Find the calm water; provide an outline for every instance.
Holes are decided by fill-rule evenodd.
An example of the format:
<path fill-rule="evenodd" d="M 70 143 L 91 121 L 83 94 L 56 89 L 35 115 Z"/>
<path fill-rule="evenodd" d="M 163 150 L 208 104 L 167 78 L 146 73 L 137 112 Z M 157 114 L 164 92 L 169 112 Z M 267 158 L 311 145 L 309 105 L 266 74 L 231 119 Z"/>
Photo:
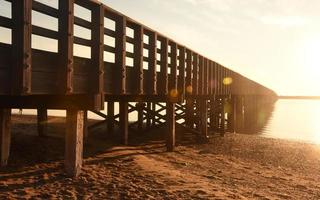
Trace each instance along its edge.
<path fill-rule="evenodd" d="M 300 141 L 312 143 L 320 144 L 320 100 L 278 100 L 275 104 L 271 115 L 264 127 L 258 134 L 260 134 L 265 137 L 277 138 L 284 139 Z M 65 111 L 49 111 L 49 115 L 61 116 L 65 116 Z M 23 110 L 23 114 L 35 114 L 34 110 Z M 95 114 L 89 113 L 89 117 L 99 119 Z M 133 113 L 133 115 L 130 115 L 130 119 L 136 119 L 136 113 Z M 18 110 L 14 110 L 15 114 Z M 117 110 L 117 104 L 116 107 Z"/>
<path fill-rule="evenodd" d="M 267 123 L 262 131 L 262 136 L 268 137 L 285 139 L 301 141 L 305 142 L 312 143 L 320 144 L 320 100 L 279 100 L 275 103 L 273 112 Z"/>

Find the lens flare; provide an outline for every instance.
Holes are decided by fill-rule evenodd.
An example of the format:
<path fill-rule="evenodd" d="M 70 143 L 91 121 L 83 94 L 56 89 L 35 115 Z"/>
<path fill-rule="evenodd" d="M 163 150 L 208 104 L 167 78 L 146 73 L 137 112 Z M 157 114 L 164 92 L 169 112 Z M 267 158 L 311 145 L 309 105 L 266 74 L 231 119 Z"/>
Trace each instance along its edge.
<path fill-rule="evenodd" d="M 175 98 L 178 96 L 178 90 L 176 89 L 172 89 L 170 92 L 170 97 Z"/>
<path fill-rule="evenodd" d="M 192 94 L 193 89 L 191 85 L 190 85 L 186 87 L 186 92 L 190 94 Z"/>
<path fill-rule="evenodd" d="M 227 77 L 223 79 L 223 83 L 224 85 L 228 85 L 232 84 L 233 80 L 231 77 Z"/>

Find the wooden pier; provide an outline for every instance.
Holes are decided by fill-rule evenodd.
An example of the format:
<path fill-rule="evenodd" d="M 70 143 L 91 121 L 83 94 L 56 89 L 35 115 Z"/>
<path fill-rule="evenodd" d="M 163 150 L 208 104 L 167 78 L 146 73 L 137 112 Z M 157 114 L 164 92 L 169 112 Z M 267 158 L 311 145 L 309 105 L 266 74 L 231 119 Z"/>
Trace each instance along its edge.
<path fill-rule="evenodd" d="M 175 130 L 177 126 L 198 135 L 206 141 L 211 131 L 222 135 L 226 132 L 243 132 L 257 124 L 259 110 L 275 101 L 276 95 L 273 91 L 212 60 L 120 13 L 94 0 L 58 0 L 57 8 L 32 0 L 3 0 L 10 3 L 12 18 L 0 16 L 0 27 L 11 30 L 11 43 L 0 43 L 0 146 L 1 166 L 6 166 L 10 151 L 10 117 L 12 108 L 30 108 L 38 110 L 38 126 L 39 136 L 44 135 L 47 122 L 47 109 L 62 109 L 67 110 L 65 145 L 65 168 L 69 176 L 77 176 L 81 170 L 82 160 L 83 138 L 87 136 L 87 112 L 91 111 L 104 118 L 110 132 L 114 131 L 116 125 L 119 128 L 123 144 L 128 144 L 130 130 L 147 130 L 160 126 L 166 126 L 167 150 L 173 152 L 175 145 Z M 58 20 L 58 27 L 56 31 L 35 25 L 32 21 L 33 10 Z M 33 48 L 31 39 L 33 35 L 49 38 L 57 42 L 57 52 L 52 52 Z M 80 45 L 90 49 L 89 58 L 74 56 L 74 45 Z M 75 5 L 87 10 L 91 15 L 91 21 L 75 15 L 74 9 Z M 75 36 L 74 26 L 81 27 L 91 32 L 91 38 Z M 130 124 L 127 116 L 134 111 L 138 112 L 138 121 Z M 107 101 L 107 114 L 100 112 L 104 106 Z M 119 103 L 119 114 L 115 114 L 115 103 Z"/>

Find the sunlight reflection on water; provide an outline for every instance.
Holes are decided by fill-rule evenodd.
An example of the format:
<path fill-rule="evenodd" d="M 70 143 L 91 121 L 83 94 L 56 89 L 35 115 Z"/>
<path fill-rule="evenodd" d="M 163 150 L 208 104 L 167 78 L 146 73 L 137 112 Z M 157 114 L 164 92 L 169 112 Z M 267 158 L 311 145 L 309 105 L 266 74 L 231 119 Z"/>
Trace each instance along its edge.
<path fill-rule="evenodd" d="M 262 136 L 274 138 L 286 139 L 299 141 L 311 143 L 320 144 L 320 122 L 319 124 L 320 116 L 320 100 L 278 100 L 275 105 L 273 113 L 270 119 L 262 132 Z"/>

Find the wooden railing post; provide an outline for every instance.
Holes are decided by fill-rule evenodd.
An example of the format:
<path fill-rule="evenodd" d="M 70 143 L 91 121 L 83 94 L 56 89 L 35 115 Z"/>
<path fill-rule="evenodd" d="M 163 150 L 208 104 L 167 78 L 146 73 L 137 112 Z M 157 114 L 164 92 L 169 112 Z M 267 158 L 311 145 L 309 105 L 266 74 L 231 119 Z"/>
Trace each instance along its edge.
<path fill-rule="evenodd" d="M 155 32 L 151 32 L 150 36 L 149 37 L 149 43 L 150 47 L 149 52 L 149 60 L 150 58 L 149 65 L 149 71 L 151 78 L 151 83 L 149 84 L 152 84 L 151 89 L 151 94 L 156 95 L 157 93 L 157 73 L 156 69 L 157 65 L 157 35 Z"/>
<path fill-rule="evenodd" d="M 142 94 L 144 93 L 143 89 L 143 36 L 144 34 L 143 29 L 141 25 L 137 25 L 135 28 L 134 33 L 134 42 L 135 40 L 134 49 L 134 69 L 135 73 L 137 76 L 136 83 L 134 88 L 136 89 L 135 93 L 138 94 Z"/>
<path fill-rule="evenodd" d="M 12 38 L 12 58 L 11 83 L 11 91 L 13 95 L 25 95 L 31 93 L 31 75 L 32 59 L 31 44 L 32 24 L 31 20 L 32 20 L 31 14 L 32 10 L 32 0 L 21 0 L 17 1 L 12 1 L 12 17 L 13 21 Z"/>
<path fill-rule="evenodd" d="M 193 67 L 192 72 L 193 76 L 192 81 L 192 91 L 193 95 L 198 95 L 198 84 L 199 72 L 198 57 L 199 59 L 198 54 L 194 53 L 193 54 Z"/>
<path fill-rule="evenodd" d="M 92 25 L 93 25 L 92 32 L 92 44 L 91 57 L 93 65 L 92 64 L 91 81 L 91 86 L 92 84 L 91 92 L 94 94 L 103 93 L 104 89 L 104 83 L 103 79 L 104 75 L 104 61 L 103 57 L 104 37 L 104 10 L 102 5 L 100 4 L 95 4 L 93 8 L 91 13 Z"/>
<path fill-rule="evenodd" d="M 115 56 L 115 66 L 119 69 L 115 70 L 118 72 L 114 77 L 113 81 L 117 83 L 117 89 L 114 94 L 126 94 L 126 20 L 124 16 L 120 16 L 117 18 L 116 25 L 116 32 L 115 47 L 116 51 Z"/>
<path fill-rule="evenodd" d="M 73 56 L 74 26 L 74 0 L 59 0 L 59 9 L 60 13 L 59 22 L 59 30 L 58 51 L 60 59 L 61 74 L 58 74 L 61 80 L 61 93 L 66 94 L 73 94 L 73 74 L 74 70 L 73 67 L 74 63 Z"/>
<path fill-rule="evenodd" d="M 159 83 L 161 80 L 161 84 L 157 84 L 158 90 L 158 94 L 165 95 L 169 94 L 168 93 L 168 39 L 166 38 L 161 38 L 161 42 L 160 57 L 160 76 L 158 80 Z"/>
<path fill-rule="evenodd" d="M 11 134 L 10 126 L 11 124 L 11 109 L 0 109 L 0 166 L 6 166 L 8 162 L 10 152 Z"/>
<path fill-rule="evenodd" d="M 179 72 L 178 81 L 178 91 L 179 95 L 184 95 L 185 93 L 185 79 L 186 61 L 186 51 L 185 47 L 181 46 L 179 46 L 179 64 L 178 68 Z"/>

